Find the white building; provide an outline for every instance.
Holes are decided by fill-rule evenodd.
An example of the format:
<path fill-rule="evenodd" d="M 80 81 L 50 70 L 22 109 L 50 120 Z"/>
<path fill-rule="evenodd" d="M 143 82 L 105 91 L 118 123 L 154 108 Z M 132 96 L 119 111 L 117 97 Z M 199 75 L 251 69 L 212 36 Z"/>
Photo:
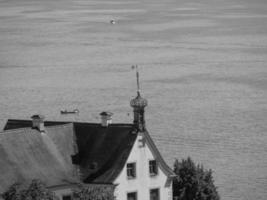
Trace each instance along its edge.
<path fill-rule="evenodd" d="M 9 119 L 3 131 L 0 135 L 0 192 L 4 192 L 10 185 L 16 182 L 22 182 L 34 179 L 40 179 L 63 200 L 67 200 L 71 199 L 71 189 L 79 183 L 103 185 L 111 185 L 115 187 L 114 194 L 117 200 L 172 200 L 172 180 L 175 175 L 164 161 L 148 133 L 145 126 L 144 112 L 147 105 L 147 100 L 141 97 L 139 90 L 137 96 L 131 102 L 134 112 L 134 120 L 133 124 L 112 124 L 111 119 L 112 113 L 106 112 L 101 112 L 101 123 L 66 122 L 44 121 L 44 116 L 36 115 L 32 116 L 32 120 L 21 120 Z"/>

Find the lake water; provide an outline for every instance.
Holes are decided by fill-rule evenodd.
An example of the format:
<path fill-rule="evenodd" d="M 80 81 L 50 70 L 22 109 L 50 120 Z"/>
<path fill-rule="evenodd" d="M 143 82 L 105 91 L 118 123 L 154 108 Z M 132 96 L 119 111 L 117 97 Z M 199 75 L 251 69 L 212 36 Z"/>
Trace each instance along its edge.
<path fill-rule="evenodd" d="M 8 118 L 28 119 L 32 114 L 39 113 L 44 114 L 48 120 L 70 120 L 96 122 L 100 120 L 97 114 L 104 110 L 114 112 L 113 123 L 128 123 L 132 121 L 132 111 L 128 103 L 136 94 L 135 74 L 130 65 L 139 64 L 142 94 L 149 102 L 146 112 L 147 127 L 167 162 L 172 166 L 175 158 L 181 159 L 189 156 L 206 167 L 214 169 L 215 183 L 223 200 L 267 200 L 267 0 L 259 0 L 131 0 L 0 0 L 0 124 L 2 128 Z M 79 115 L 64 116 L 60 115 L 60 109 L 80 109 Z M 111 19 L 115 20 L 117 24 L 110 24 Z"/>

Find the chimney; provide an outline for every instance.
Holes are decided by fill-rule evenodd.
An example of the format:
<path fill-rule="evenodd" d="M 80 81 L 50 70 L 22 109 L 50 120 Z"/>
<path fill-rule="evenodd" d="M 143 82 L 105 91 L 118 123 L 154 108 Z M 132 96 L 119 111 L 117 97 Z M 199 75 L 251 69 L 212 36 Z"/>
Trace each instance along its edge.
<path fill-rule="evenodd" d="M 101 118 L 101 124 L 103 127 L 107 127 L 108 125 L 112 123 L 112 118 L 110 117 L 114 114 L 113 113 L 104 111 L 105 112 L 101 112 L 100 114 Z"/>
<path fill-rule="evenodd" d="M 44 121 L 45 117 L 42 115 L 36 115 L 38 114 L 34 115 L 31 117 L 32 121 L 32 128 L 37 129 L 41 132 L 45 132 Z"/>

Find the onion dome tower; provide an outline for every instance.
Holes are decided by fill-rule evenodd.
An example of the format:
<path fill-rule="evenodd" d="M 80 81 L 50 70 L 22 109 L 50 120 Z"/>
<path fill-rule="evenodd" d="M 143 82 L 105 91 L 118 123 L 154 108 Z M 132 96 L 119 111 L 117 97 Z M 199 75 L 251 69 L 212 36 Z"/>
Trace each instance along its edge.
<path fill-rule="evenodd" d="M 139 131 L 144 131 L 145 129 L 145 115 L 144 117 L 145 109 L 144 109 L 148 104 L 148 103 L 146 99 L 141 97 L 140 92 L 139 75 L 138 66 L 136 65 L 131 67 L 134 69 L 136 69 L 137 89 L 137 96 L 133 99 L 130 102 L 130 106 L 133 107 L 134 116 L 134 120 L 133 122 L 136 127 L 138 130 Z"/>

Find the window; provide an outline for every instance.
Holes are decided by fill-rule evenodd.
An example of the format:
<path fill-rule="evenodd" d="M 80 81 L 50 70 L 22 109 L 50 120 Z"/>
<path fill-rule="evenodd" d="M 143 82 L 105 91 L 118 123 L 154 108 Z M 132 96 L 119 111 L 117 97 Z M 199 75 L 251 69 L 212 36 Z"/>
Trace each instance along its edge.
<path fill-rule="evenodd" d="M 62 200 L 71 200 L 71 198 L 72 200 L 71 195 L 63 195 L 62 198 Z"/>
<path fill-rule="evenodd" d="M 159 189 L 151 189 L 150 192 L 150 200 L 160 200 L 159 193 Z"/>
<path fill-rule="evenodd" d="M 137 200 L 137 192 L 130 192 L 132 193 L 128 193 L 127 196 L 127 200 Z"/>
<path fill-rule="evenodd" d="M 150 160 L 149 163 L 149 172 L 151 176 L 154 176 L 158 174 L 158 170 L 157 161 L 155 160 Z"/>
<path fill-rule="evenodd" d="M 127 176 L 130 180 L 131 179 L 136 177 L 136 163 L 128 163 L 127 166 Z"/>

